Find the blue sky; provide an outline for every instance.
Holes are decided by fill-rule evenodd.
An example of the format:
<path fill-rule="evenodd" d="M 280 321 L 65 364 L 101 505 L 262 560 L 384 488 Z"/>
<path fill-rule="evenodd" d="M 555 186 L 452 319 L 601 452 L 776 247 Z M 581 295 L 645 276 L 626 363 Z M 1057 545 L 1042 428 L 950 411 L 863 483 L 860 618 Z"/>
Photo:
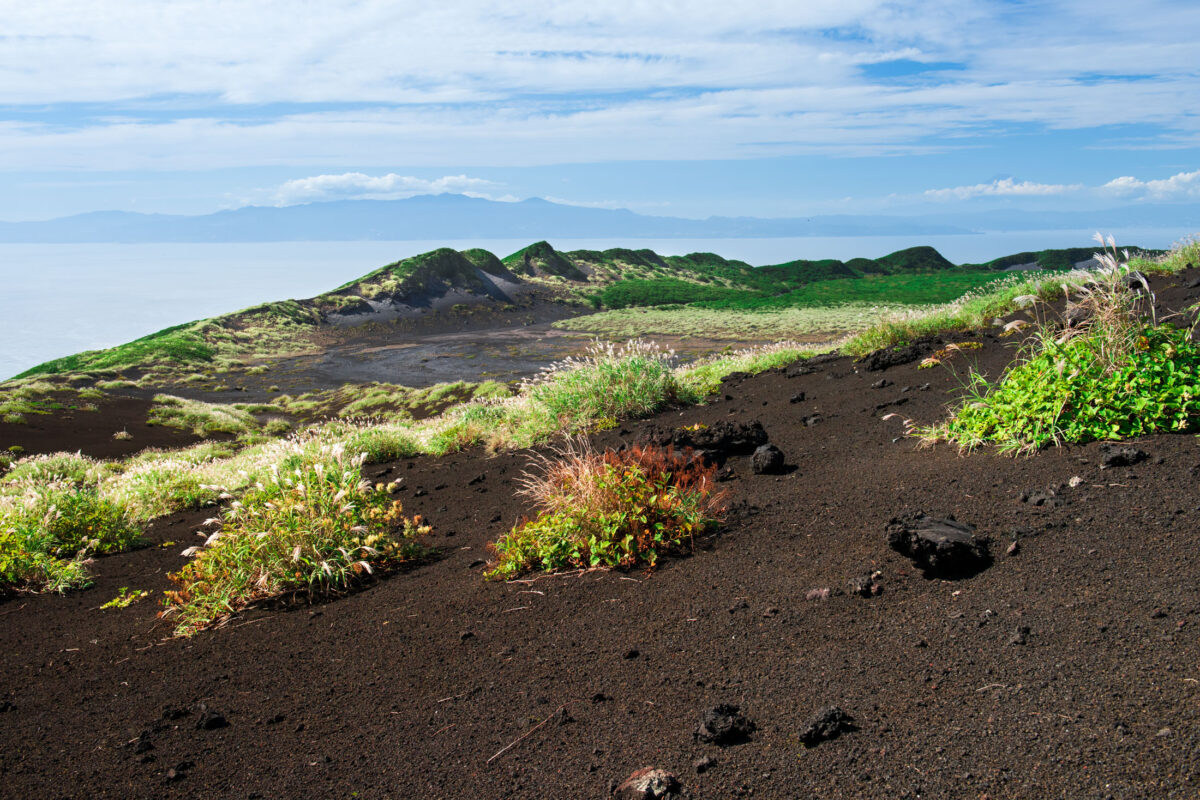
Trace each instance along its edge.
<path fill-rule="evenodd" d="M 350 197 L 401 197 L 449 190 L 505 200 L 531 197 L 668 215 L 802 216 L 825 213 L 906 213 L 998 207 L 1082 209 L 1151 202 L 1200 203 L 1200 47 L 1200 5 L 1192 0 L 1057 2 L 992 0 L 684 2 L 404 2 L 372 0 L 124 0 L 120 3 L 44 1 L 6 5 L 0 30 L 0 220 L 39 219 L 99 209 L 198 214 L 248 204 L 284 204 Z"/>

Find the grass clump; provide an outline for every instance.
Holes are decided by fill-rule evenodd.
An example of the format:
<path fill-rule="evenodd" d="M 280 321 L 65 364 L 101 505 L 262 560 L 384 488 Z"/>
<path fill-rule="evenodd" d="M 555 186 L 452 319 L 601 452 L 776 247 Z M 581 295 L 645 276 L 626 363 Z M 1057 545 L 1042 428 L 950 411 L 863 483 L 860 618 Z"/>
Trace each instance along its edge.
<path fill-rule="evenodd" d="M 1059 320 L 1043 312 L 1017 360 L 994 385 L 977 373 L 970 373 L 967 399 L 946 422 L 921 431 L 926 441 L 947 440 L 969 449 L 990 442 L 1009 452 L 1030 452 L 1050 444 L 1124 438 L 1158 432 L 1189 430 L 1200 415 L 1200 351 L 1190 331 L 1157 321 L 1153 308 L 1154 299 L 1145 277 L 1120 261 L 1110 236 L 1105 252 L 1095 255 L 1102 268 L 1062 287 L 1069 299 Z M 1020 299 L 1035 304 L 1042 302 L 1034 294 Z"/>
<path fill-rule="evenodd" d="M 165 615 L 177 621 L 177 633 L 187 636 L 254 604 L 284 596 L 326 597 L 348 590 L 419 556 L 424 551 L 418 540 L 431 530 L 417 518 L 403 517 L 401 504 L 393 499 L 387 487 L 362 480 L 360 470 L 364 456 L 346 457 L 344 447 L 327 448 L 312 457 L 297 444 L 265 480 L 251 488 L 223 514 L 219 529 L 200 547 L 188 550 L 194 560 L 169 577 L 179 588 L 167 593 Z"/>
<path fill-rule="evenodd" d="M 541 463 L 541 468 L 525 475 L 521 494 L 534 499 L 541 510 L 535 518 L 523 521 L 491 547 L 497 558 L 485 577 L 506 579 L 532 569 L 551 571 L 568 568 L 655 566 L 663 554 L 691 549 L 695 535 L 716 524 L 724 512 L 722 494 L 714 490 L 713 468 L 688 454 L 652 446 L 596 453 L 582 440 Z"/>
<path fill-rule="evenodd" d="M 25 492 L 17 496 L 7 495 L 0 502 L 0 591 L 63 591 L 88 585 L 89 580 L 84 561 L 91 555 L 127 550 L 141 543 L 141 533 L 123 504 L 100 495 L 94 486 L 79 486 L 67 480 L 30 484 Z"/>
<path fill-rule="evenodd" d="M 256 431 L 259 426 L 252 414 L 229 405 L 207 403 L 164 394 L 154 396 L 154 404 L 147 420 L 152 424 L 157 424 L 193 432 L 197 436 L 204 438 L 220 433 L 239 435 Z"/>
<path fill-rule="evenodd" d="M 531 385 L 528 393 L 531 400 L 542 405 L 558 421 L 563 431 L 569 433 L 595 426 L 615 424 L 616 418 L 645 416 L 671 404 L 698 402 L 700 398 L 691 387 L 680 381 L 672 370 L 673 352 L 640 340 L 633 340 L 622 346 L 594 344 L 586 357 L 564 361 L 541 380 Z"/>

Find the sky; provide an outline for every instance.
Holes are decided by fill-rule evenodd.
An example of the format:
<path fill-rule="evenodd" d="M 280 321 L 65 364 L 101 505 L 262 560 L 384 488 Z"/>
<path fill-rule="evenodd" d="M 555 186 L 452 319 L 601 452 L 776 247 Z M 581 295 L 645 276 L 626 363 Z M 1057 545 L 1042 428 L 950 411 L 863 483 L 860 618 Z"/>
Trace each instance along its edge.
<path fill-rule="evenodd" d="M 559 202 L 684 217 L 938 212 L 1012 208 L 1080 210 L 1144 203 L 1200 203 L 1200 4 L 1192 0 L 841 0 L 512 2 L 369 0 L 38 0 L 0 0 L 0 220 L 42 219 L 102 209 L 197 215 L 233 207 L 454 192 L 502 200 L 542 197 Z"/>

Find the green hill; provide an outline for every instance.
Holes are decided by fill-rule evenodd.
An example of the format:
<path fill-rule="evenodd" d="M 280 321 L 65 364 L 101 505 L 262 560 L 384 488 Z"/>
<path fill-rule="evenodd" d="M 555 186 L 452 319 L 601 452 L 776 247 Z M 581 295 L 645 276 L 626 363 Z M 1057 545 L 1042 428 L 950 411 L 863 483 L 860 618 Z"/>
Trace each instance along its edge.
<path fill-rule="evenodd" d="M 483 249 L 456 251 L 445 247 L 391 263 L 312 299 L 273 302 L 204 320 L 174 326 L 126 344 L 100 351 L 89 351 L 43 363 L 18 376 L 66 374 L 96 377 L 110 374 L 175 376 L 201 368 L 220 370 L 247 367 L 247 360 L 327 346 L 336 331 L 370 322 L 382 322 L 439 308 L 446 314 L 477 303 L 509 306 L 515 302 L 589 302 L 595 307 L 613 308 L 694 304 L 712 309 L 780 308 L 846 302 L 940 302 L 989 281 L 1009 266 L 1035 263 L 1047 268 L 1064 268 L 1090 257 L 1092 250 L 1080 248 L 1019 253 L 979 265 L 956 266 L 931 247 L 908 248 L 876 259 L 798 260 L 760 267 L 707 252 L 665 257 L 653 251 L 625 249 L 560 251 L 542 240 L 502 259 Z"/>

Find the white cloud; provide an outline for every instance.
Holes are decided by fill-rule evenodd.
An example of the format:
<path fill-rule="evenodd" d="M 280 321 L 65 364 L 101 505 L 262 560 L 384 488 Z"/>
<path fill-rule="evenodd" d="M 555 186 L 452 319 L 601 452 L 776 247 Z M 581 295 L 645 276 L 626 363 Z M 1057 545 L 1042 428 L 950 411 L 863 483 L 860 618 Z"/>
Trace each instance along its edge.
<path fill-rule="evenodd" d="M 541 164 L 639 159 L 703 159 L 815 153 L 843 155 L 912 153 L 954 147 L 1012 124 L 1068 130 L 1112 124 L 1115 109 L 1133 109 L 1138 123 L 1163 129 L 1156 142 L 1190 140 L 1198 124 L 1189 111 L 1200 92 L 1192 39 L 1200 24 L 1200 5 L 1190 0 L 1144 0 L 1136 6 L 1114 0 L 1075 0 L 1022 4 L 982 0 L 762 0 L 738 5 L 720 0 L 584 2 L 580 0 L 449 0 L 435 4 L 411 0 L 124 0 L 120 3 L 45 0 L 6 4 L 0 42 L 0 127 L 0 169 L 198 169 L 275 165 L 336 167 Z M 960 64 L 926 83 L 866 79 L 860 67 L 896 59 Z"/>
<path fill-rule="evenodd" d="M 432 179 L 426 179 L 392 173 L 375 177 L 356 171 L 341 174 L 325 174 L 287 181 L 275 190 L 274 199 L 280 205 L 339 199 L 394 199 L 426 194 L 453 193 L 479 197 L 489 197 L 479 190 L 496 185 L 492 181 L 460 175 L 453 175 Z"/>
<path fill-rule="evenodd" d="M 1200 170 L 1178 173 L 1168 178 L 1144 181 L 1131 176 L 1124 176 L 1113 179 L 1100 187 L 1104 192 L 1121 196 L 1135 195 L 1145 199 L 1162 200 L 1200 199 Z"/>
<path fill-rule="evenodd" d="M 1085 188 L 1081 185 L 1051 184 L 1036 183 L 1028 181 L 1017 182 L 1010 178 L 1004 178 L 981 184 L 926 190 L 923 194 L 926 198 L 936 200 L 963 200 L 980 197 L 1019 196 L 1027 197 L 1059 195 L 1078 191 Z"/>

